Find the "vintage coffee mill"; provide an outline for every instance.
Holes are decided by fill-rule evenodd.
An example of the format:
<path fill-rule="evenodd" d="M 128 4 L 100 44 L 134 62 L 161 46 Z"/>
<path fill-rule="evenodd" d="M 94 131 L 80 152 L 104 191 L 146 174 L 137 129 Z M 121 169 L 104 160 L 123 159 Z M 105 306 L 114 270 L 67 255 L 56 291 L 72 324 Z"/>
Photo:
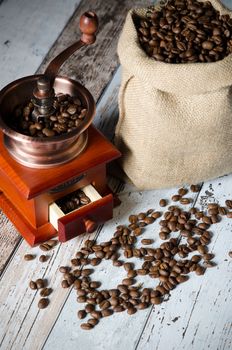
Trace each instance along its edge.
<path fill-rule="evenodd" d="M 65 77 L 57 76 L 58 71 L 67 58 L 81 47 L 95 42 L 95 36 L 98 26 L 98 20 L 96 14 L 92 12 L 85 12 L 80 19 L 81 39 L 59 54 L 49 65 L 43 75 L 36 75 L 24 77 L 9 84 L 0 93 L 0 207 L 31 246 L 57 235 L 60 241 L 64 242 L 84 232 L 93 232 L 99 224 L 111 218 L 113 213 L 113 196 L 107 186 L 106 177 L 106 164 L 120 156 L 120 152 L 91 125 L 95 112 L 95 102 L 89 91 L 79 83 Z M 33 116 L 37 121 L 54 113 L 54 92 L 77 96 L 87 111 L 84 121 L 72 131 L 64 134 L 44 138 L 25 135 L 12 128 L 9 123 L 9 119 L 16 107 L 32 99 L 34 106 Z M 55 202 L 78 189 L 82 190 L 90 199 L 90 203 L 66 214 L 61 209 Z"/>

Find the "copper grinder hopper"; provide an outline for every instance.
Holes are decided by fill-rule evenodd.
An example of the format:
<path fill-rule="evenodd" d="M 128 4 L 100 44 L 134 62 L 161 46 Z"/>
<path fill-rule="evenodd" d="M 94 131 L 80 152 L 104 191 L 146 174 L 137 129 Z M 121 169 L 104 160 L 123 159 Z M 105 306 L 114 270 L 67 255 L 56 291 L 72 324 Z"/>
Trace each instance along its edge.
<path fill-rule="evenodd" d="M 51 61 L 43 75 L 35 75 L 24 77 L 11 83 L 1 90 L 0 95 L 0 127 L 4 135 L 4 143 L 7 150 L 16 161 L 26 166 L 36 168 L 48 168 L 65 163 L 73 159 L 85 149 L 88 139 L 88 128 L 92 121 L 95 113 L 96 106 L 93 98 L 89 91 L 81 84 L 65 77 L 57 76 L 58 71 L 64 62 L 77 50 L 86 45 L 93 44 L 96 38 L 95 35 L 98 28 L 98 20 L 96 14 L 92 12 L 85 12 L 80 19 L 80 29 L 82 33 L 80 40 L 66 49 Z M 82 124 L 70 132 L 60 135 L 45 138 L 39 137 L 28 136 L 18 132 L 11 128 L 9 121 L 15 108 L 34 98 L 39 106 L 37 110 L 37 116 L 35 111 L 34 118 L 52 115 L 54 112 L 53 104 L 54 94 L 59 93 L 68 94 L 79 98 L 82 104 L 88 110 Z"/>

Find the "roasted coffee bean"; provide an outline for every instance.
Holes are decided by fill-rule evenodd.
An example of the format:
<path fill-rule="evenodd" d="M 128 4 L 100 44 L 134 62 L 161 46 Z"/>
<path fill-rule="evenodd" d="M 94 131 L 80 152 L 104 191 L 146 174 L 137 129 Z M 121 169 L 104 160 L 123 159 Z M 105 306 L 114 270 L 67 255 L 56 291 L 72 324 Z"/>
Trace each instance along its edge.
<path fill-rule="evenodd" d="M 188 193 L 188 190 L 184 188 L 181 188 L 178 190 L 178 194 L 181 196 L 183 196 Z"/>
<path fill-rule="evenodd" d="M 84 330 L 91 330 L 94 326 L 92 324 L 88 323 L 83 323 L 79 326 Z"/>
<path fill-rule="evenodd" d="M 226 208 L 223 207 L 219 207 L 218 209 L 218 213 L 223 216 L 227 214 L 227 212 Z"/>
<path fill-rule="evenodd" d="M 36 256 L 32 254 L 27 254 L 25 255 L 24 256 L 24 260 L 26 261 L 30 261 L 34 259 L 35 259 Z"/>
<path fill-rule="evenodd" d="M 95 318 L 92 318 L 88 320 L 87 323 L 93 326 L 97 325 L 99 321 Z"/>
<path fill-rule="evenodd" d="M 203 216 L 202 219 L 203 223 L 210 225 L 212 223 L 211 218 L 207 216 Z"/>
<path fill-rule="evenodd" d="M 155 241 L 152 239 L 142 239 L 141 242 L 143 245 L 150 245 Z"/>
<path fill-rule="evenodd" d="M 134 264 L 130 263 L 124 263 L 123 266 L 126 272 L 127 270 L 127 272 L 133 269 L 134 268 Z"/>
<path fill-rule="evenodd" d="M 165 199 L 161 199 L 159 203 L 159 204 L 161 207 L 165 207 L 167 205 L 167 201 Z"/>
<path fill-rule="evenodd" d="M 193 257 L 192 255 L 191 261 L 195 263 L 197 263 L 201 260 L 201 256 L 199 255 L 194 255 Z"/>
<path fill-rule="evenodd" d="M 32 281 L 30 281 L 29 286 L 32 290 L 37 290 L 38 289 L 37 284 L 36 282 Z"/>
<path fill-rule="evenodd" d="M 99 258 L 94 258 L 90 260 L 90 264 L 93 266 L 96 266 L 100 264 L 101 263 L 101 259 Z"/>
<path fill-rule="evenodd" d="M 138 220 L 138 216 L 136 215 L 130 215 L 129 218 L 129 222 L 132 223 L 132 224 L 137 222 Z"/>
<path fill-rule="evenodd" d="M 99 305 L 100 309 L 103 310 L 108 309 L 110 306 L 110 302 L 107 300 L 102 301 Z"/>
<path fill-rule="evenodd" d="M 169 234 L 163 231 L 162 230 L 159 234 L 160 239 L 165 240 L 168 238 Z"/>
<path fill-rule="evenodd" d="M 49 258 L 50 257 L 46 255 L 42 255 L 39 257 L 39 261 L 43 263 L 46 262 Z"/>
<path fill-rule="evenodd" d="M 205 271 L 205 268 L 201 266 L 197 266 L 196 270 L 195 268 L 195 273 L 198 275 L 203 275 Z"/>
<path fill-rule="evenodd" d="M 146 215 L 147 217 L 146 213 L 139 213 L 138 218 L 138 220 L 142 220 L 145 219 Z"/>
<path fill-rule="evenodd" d="M 162 299 L 160 297 L 156 296 L 157 297 L 152 297 L 150 300 L 151 304 L 156 305 L 158 305 L 162 303 Z"/>
<path fill-rule="evenodd" d="M 52 292 L 52 288 L 43 288 L 40 292 L 40 296 L 45 297 L 49 296 Z"/>
<path fill-rule="evenodd" d="M 228 254 L 231 259 L 232 257 L 232 252 L 231 250 Z"/>
<path fill-rule="evenodd" d="M 173 195 L 172 197 L 172 201 L 176 202 L 180 200 L 181 198 L 181 196 L 179 195 Z"/>
<path fill-rule="evenodd" d="M 154 218 L 150 216 L 151 217 L 148 216 L 144 218 L 144 222 L 148 225 L 153 223 L 155 220 Z"/>
<path fill-rule="evenodd" d="M 212 215 L 217 215 L 219 212 L 218 208 L 211 208 L 213 209 L 208 209 L 208 215 L 214 216 Z"/>
<path fill-rule="evenodd" d="M 157 212 L 154 212 L 150 215 L 155 219 L 160 218 L 162 214 L 160 212 L 156 211 Z"/>
<path fill-rule="evenodd" d="M 107 317 L 112 315 L 113 314 L 113 310 L 109 309 L 105 309 L 101 311 L 102 315 L 102 317 Z"/>
<path fill-rule="evenodd" d="M 85 318 L 87 314 L 85 310 L 79 310 L 77 314 L 78 318 L 81 319 Z"/>
<path fill-rule="evenodd" d="M 200 191 L 200 186 L 198 185 L 191 185 L 190 188 L 191 192 L 195 192 L 193 193 L 198 192 Z"/>
<path fill-rule="evenodd" d="M 37 279 L 35 282 L 37 286 L 37 289 L 41 289 L 45 287 L 45 280 L 41 279 Z"/>
<path fill-rule="evenodd" d="M 206 253 L 207 254 L 203 254 L 203 259 L 206 261 L 212 260 L 214 258 L 214 254 Z"/>
<path fill-rule="evenodd" d="M 79 296 L 77 297 L 77 301 L 80 303 L 85 303 L 87 299 L 85 295 L 81 296 Z"/>
<path fill-rule="evenodd" d="M 206 261 L 203 262 L 204 267 L 209 268 L 217 266 L 216 265 L 214 262 L 206 260 Z"/>
<path fill-rule="evenodd" d="M 95 306 L 92 304 L 88 304 L 85 306 L 85 310 L 87 313 L 91 313 L 93 310 L 94 312 Z"/>
<path fill-rule="evenodd" d="M 70 285 L 67 280 L 62 280 L 61 284 L 62 288 L 69 288 L 70 286 Z"/>
<path fill-rule="evenodd" d="M 49 304 L 49 299 L 47 298 L 44 298 L 40 299 L 38 303 L 38 307 L 39 309 L 43 309 L 47 307 Z"/>
<path fill-rule="evenodd" d="M 226 218 L 232 218 L 232 212 L 227 212 L 226 216 L 228 217 Z"/>
<path fill-rule="evenodd" d="M 122 284 L 128 286 L 135 284 L 134 283 L 134 282 L 133 278 L 126 278 L 122 280 Z"/>
<path fill-rule="evenodd" d="M 184 205 L 186 205 L 190 204 L 192 200 L 189 198 L 183 198 L 183 196 L 180 200 L 180 203 Z"/>
<path fill-rule="evenodd" d="M 49 240 L 46 242 L 40 245 L 39 248 L 43 251 L 48 251 L 54 248 L 58 243 L 58 241 L 56 240 L 51 240 L 53 239 Z"/>
<path fill-rule="evenodd" d="M 136 313 L 137 311 L 138 310 L 134 307 L 129 307 L 127 311 L 128 315 L 132 315 Z"/>
<path fill-rule="evenodd" d="M 226 200 L 225 203 L 226 207 L 230 209 L 232 209 L 232 200 Z"/>
<path fill-rule="evenodd" d="M 93 269 L 83 269 L 81 272 L 81 276 L 88 276 L 93 273 Z"/>
<path fill-rule="evenodd" d="M 176 277 L 176 281 L 179 283 L 182 283 L 188 280 L 190 278 L 188 276 L 184 275 L 180 275 Z"/>

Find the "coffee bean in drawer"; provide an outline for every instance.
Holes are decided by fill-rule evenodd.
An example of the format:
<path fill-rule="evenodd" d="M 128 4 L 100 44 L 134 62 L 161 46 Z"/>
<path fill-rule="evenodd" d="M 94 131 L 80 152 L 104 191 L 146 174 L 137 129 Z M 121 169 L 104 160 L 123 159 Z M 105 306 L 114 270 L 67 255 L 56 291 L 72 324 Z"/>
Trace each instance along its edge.
<path fill-rule="evenodd" d="M 66 214 L 81 207 L 90 203 L 91 201 L 89 197 L 81 190 L 77 190 L 77 191 L 71 193 L 60 199 L 56 201 L 56 203 L 62 211 Z"/>

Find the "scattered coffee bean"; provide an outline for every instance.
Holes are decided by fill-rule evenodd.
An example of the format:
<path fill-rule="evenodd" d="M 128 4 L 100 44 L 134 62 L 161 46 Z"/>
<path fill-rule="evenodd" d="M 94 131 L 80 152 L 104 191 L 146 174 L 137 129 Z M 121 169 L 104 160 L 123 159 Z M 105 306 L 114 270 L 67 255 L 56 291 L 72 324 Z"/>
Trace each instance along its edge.
<path fill-rule="evenodd" d="M 38 307 L 39 309 L 43 309 L 47 307 L 49 304 L 49 299 L 47 298 L 44 298 L 40 299 L 38 303 Z"/>
<path fill-rule="evenodd" d="M 37 289 L 41 289 L 45 287 L 46 281 L 42 279 L 37 279 L 35 282 L 37 286 Z"/>
<path fill-rule="evenodd" d="M 40 291 L 40 296 L 45 297 L 49 296 L 52 292 L 52 288 L 46 288 L 48 287 L 44 288 Z"/>
<path fill-rule="evenodd" d="M 190 204 L 191 203 L 191 199 L 189 198 L 181 198 L 180 201 L 181 204 L 186 205 Z"/>
<path fill-rule="evenodd" d="M 89 319 L 87 323 L 93 326 L 97 325 L 99 321 L 95 318 L 90 318 L 92 319 Z"/>
<path fill-rule="evenodd" d="M 141 242 L 143 245 L 150 245 L 155 241 L 152 239 L 142 239 Z"/>
<path fill-rule="evenodd" d="M 93 327 L 93 325 L 89 323 L 83 323 L 83 325 L 82 323 L 80 327 L 84 330 L 91 330 Z"/>
<path fill-rule="evenodd" d="M 172 197 L 172 201 L 177 202 L 181 199 L 181 196 L 179 195 L 173 195 Z"/>
<path fill-rule="evenodd" d="M 200 186 L 196 185 L 191 185 L 190 188 L 191 192 L 195 192 L 193 193 L 198 192 L 200 191 Z"/>
<path fill-rule="evenodd" d="M 232 209 L 232 200 L 226 200 L 225 203 L 226 207 L 230 209 Z"/>
<path fill-rule="evenodd" d="M 30 261 L 34 259 L 35 259 L 35 255 L 31 254 L 27 254 L 25 255 L 24 256 L 24 260 L 26 261 Z"/>
<path fill-rule="evenodd" d="M 167 201 L 165 199 L 161 199 L 159 203 L 159 204 L 161 207 L 165 207 L 167 205 Z"/>
<path fill-rule="evenodd" d="M 79 310 L 77 314 L 79 319 L 81 319 L 85 318 L 87 314 L 85 310 Z"/>
<path fill-rule="evenodd" d="M 29 286 L 32 290 L 37 290 L 38 289 L 37 286 L 36 282 L 32 281 L 30 281 Z"/>
<path fill-rule="evenodd" d="M 231 259 L 232 257 L 232 252 L 231 250 L 228 254 Z"/>
<path fill-rule="evenodd" d="M 43 251 L 48 251 L 54 248 L 58 243 L 58 241 L 56 240 L 51 240 L 53 239 L 47 241 L 47 242 L 40 244 L 39 248 Z"/>
<path fill-rule="evenodd" d="M 50 257 L 46 255 L 42 255 L 39 257 L 39 261 L 43 263 L 46 262 L 49 258 Z"/>

